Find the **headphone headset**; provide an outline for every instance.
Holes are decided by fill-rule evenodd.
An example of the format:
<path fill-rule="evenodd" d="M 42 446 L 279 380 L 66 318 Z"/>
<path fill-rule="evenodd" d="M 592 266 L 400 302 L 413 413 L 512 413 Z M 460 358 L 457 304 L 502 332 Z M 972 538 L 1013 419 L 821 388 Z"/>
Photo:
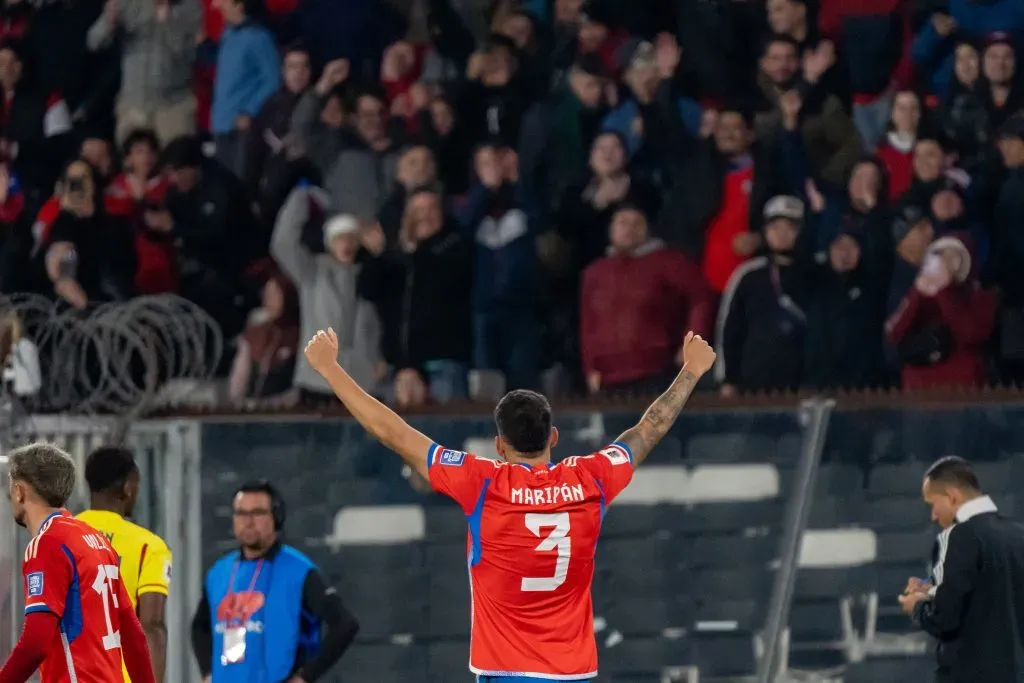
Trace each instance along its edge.
<path fill-rule="evenodd" d="M 248 482 L 239 487 L 235 494 L 236 496 L 240 493 L 249 493 L 262 492 L 267 494 L 270 499 L 271 505 L 271 512 L 275 531 L 280 531 L 284 526 L 286 519 L 286 509 L 284 500 L 280 495 L 276 488 L 266 479 L 259 479 L 254 481 Z"/>

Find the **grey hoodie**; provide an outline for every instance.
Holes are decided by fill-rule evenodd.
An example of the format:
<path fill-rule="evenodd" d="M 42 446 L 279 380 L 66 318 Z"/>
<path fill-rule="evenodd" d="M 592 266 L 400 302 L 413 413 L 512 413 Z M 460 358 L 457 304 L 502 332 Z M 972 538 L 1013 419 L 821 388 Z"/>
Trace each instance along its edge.
<path fill-rule="evenodd" d="M 320 329 L 334 328 L 339 338 L 339 362 L 358 384 L 372 393 L 376 387 L 375 369 L 383 360 L 380 350 L 380 323 L 373 305 L 357 296 L 356 285 L 360 265 L 341 263 L 328 254 L 312 254 L 301 242 L 302 229 L 309 219 L 309 203 L 314 200 L 321 206 L 327 206 L 331 198 L 323 189 L 312 187 L 298 187 L 291 192 L 277 217 L 271 244 L 271 255 L 299 290 L 301 340 L 307 340 Z M 309 365 L 301 354 L 296 364 L 294 384 L 299 388 L 321 392 L 329 391 L 328 385 Z"/>

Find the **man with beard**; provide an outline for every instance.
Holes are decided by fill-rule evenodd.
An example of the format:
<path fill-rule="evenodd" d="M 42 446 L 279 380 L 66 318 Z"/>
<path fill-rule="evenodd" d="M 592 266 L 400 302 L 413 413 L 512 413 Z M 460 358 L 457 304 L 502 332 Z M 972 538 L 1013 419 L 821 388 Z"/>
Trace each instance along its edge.
<path fill-rule="evenodd" d="M 734 396 L 739 391 L 795 390 L 800 385 L 804 360 L 804 344 L 807 324 L 806 309 L 808 291 L 805 279 L 795 261 L 795 254 L 804 219 L 804 203 L 794 196 L 776 196 L 765 205 L 763 234 L 769 254 L 748 261 L 736 269 L 723 293 L 716 329 L 716 337 L 720 361 L 716 367 L 716 376 L 722 383 L 721 392 L 724 397 Z"/>
<path fill-rule="evenodd" d="M 134 683 L 153 683 L 154 679 L 146 638 L 120 576 L 118 557 L 104 535 L 71 515 L 64 507 L 74 490 L 76 475 L 72 456 L 50 444 L 34 443 L 8 453 L 9 495 L 15 522 L 32 536 L 24 554 L 25 619 L 21 637 L 0 671 L 0 681 L 23 683 L 39 668 L 42 683 L 83 680 L 98 683 L 122 683 L 122 659 Z"/>
<path fill-rule="evenodd" d="M 191 624 L 193 652 L 205 681 L 286 681 L 290 683 L 311 683 L 321 677 L 338 660 L 358 632 L 358 624 L 316 566 L 302 552 L 281 542 L 279 534 L 286 520 L 285 505 L 279 493 L 267 480 L 259 480 L 242 485 L 233 499 L 233 530 L 240 549 L 223 556 L 207 573 L 202 597 Z"/>
<path fill-rule="evenodd" d="M 853 122 L 845 112 L 838 97 L 828 93 L 818 85 L 822 76 L 835 61 L 834 47 L 827 41 L 805 54 L 802 71 L 798 43 L 788 36 L 773 35 L 765 43 L 759 66 L 758 84 L 762 101 L 755 119 L 755 130 L 758 139 L 771 140 L 782 132 L 784 121 L 782 96 L 793 89 L 798 93 L 801 103 L 799 128 L 809 164 L 817 176 L 835 185 L 840 185 L 862 153 L 862 144 Z"/>

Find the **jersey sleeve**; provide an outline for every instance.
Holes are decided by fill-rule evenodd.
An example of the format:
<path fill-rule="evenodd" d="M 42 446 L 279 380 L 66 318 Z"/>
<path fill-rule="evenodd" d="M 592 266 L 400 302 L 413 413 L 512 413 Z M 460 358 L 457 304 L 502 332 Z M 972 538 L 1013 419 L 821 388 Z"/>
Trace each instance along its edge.
<path fill-rule="evenodd" d="M 605 497 L 605 503 L 610 504 L 629 484 L 633 476 L 634 471 L 633 456 L 628 445 L 620 442 L 615 442 L 590 455 L 578 457 L 570 460 L 573 466 L 588 472 L 599 484 Z"/>
<path fill-rule="evenodd" d="M 51 534 L 41 534 L 28 543 L 25 553 L 23 567 L 25 602 L 24 614 L 46 611 L 51 612 L 59 618 L 63 616 L 73 575 L 73 556 L 60 541 Z"/>
<path fill-rule="evenodd" d="M 461 506 L 466 515 L 470 515 L 477 505 L 484 490 L 485 482 L 489 477 L 493 477 L 499 464 L 494 460 L 479 457 L 469 453 L 445 448 L 437 444 L 432 444 L 427 460 L 430 485 L 434 491 L 451 498 Z"/>
<path fill-rule="evenodd" d="M 137 595 L 141 595 L 149 593 L 155 593 L 167 596 L 169 591 L 172 567 L 172 555 L 169 549 L 162 539 L 154 538 L 147 546 L 141 562 Z"/>

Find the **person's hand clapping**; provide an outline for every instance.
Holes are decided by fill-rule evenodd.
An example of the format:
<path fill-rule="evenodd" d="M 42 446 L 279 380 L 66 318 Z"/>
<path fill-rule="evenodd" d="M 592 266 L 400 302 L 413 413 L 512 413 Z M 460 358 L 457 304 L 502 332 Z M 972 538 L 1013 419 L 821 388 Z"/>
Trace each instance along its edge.
<path fill-rule="evenodd" d="M 682 354 L 684 362 L 684 369 L 700 377 L 713 367 L 717 357 L 715 352 L 708 342 L 691 331 L 687 334 L 683 344 Z"/>
<path fill-rule="evenodd" d="M 337 365 L 338 349 L 339 345 L 337 336 L 332 327 L 326 331 L 320 330 L 314 335 L 306 345 L 304 354 L 311 367 L 321 375 L 325 375 L 332 366 Z"/>

